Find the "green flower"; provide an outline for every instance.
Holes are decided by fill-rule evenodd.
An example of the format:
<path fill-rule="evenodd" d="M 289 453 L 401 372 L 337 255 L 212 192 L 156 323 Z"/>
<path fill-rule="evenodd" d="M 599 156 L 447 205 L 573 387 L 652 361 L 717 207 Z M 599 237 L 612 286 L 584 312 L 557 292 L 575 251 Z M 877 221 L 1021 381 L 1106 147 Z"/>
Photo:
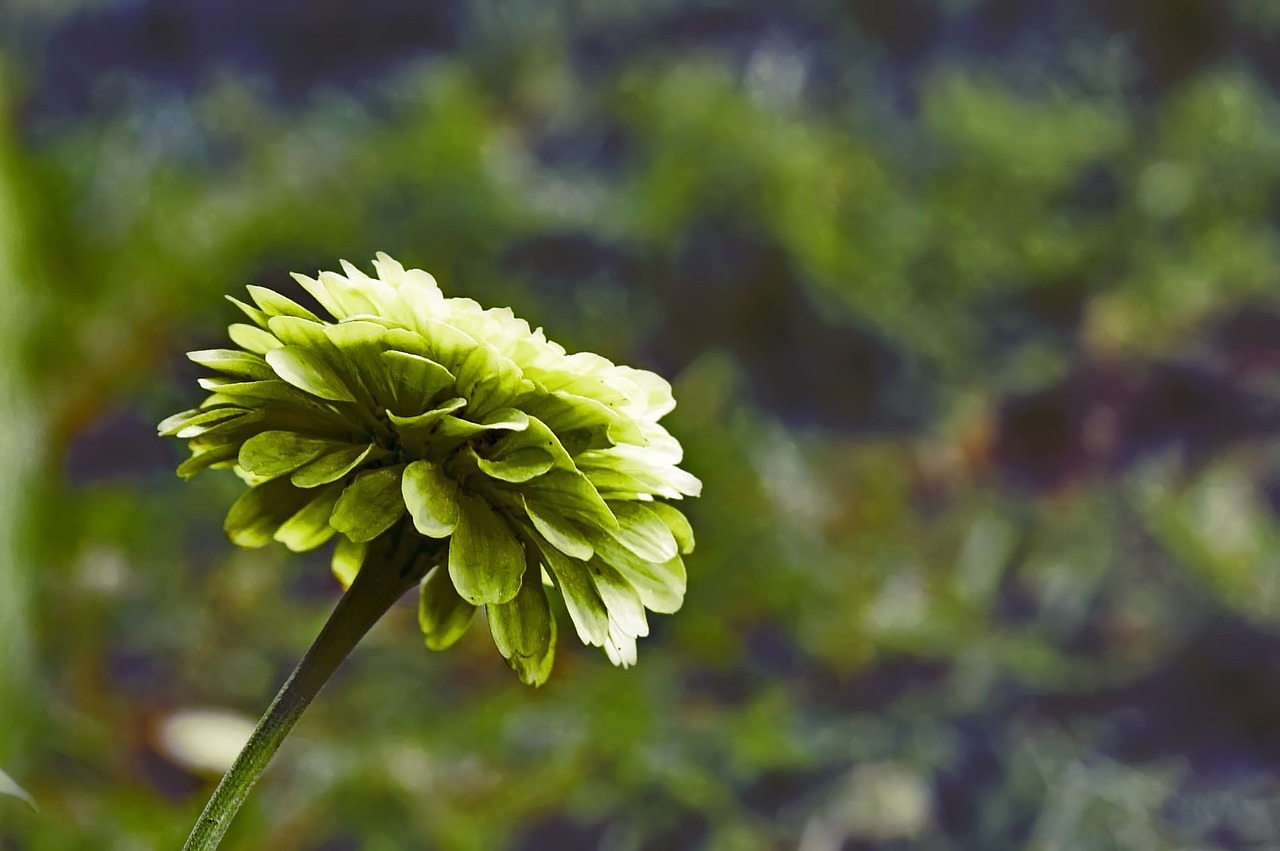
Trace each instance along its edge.
<path fill-rule="evenodd" d="M 581 640 L 604 649 L 614 665 L 634 664 L 637 638 L 648 634 L 646 611 L 674 613 L 682 603 L 687 578 L 681 555 L 693 550 L 693 535 L 684 514 L 662 500 L 699 495 L 701 483 L 679 467 L 683 449 L 658 421 L 675 406 L 669 383 L 651 372 L 618 365 L 591 353 L 570 354 L 506 309 L 484 309 L 468 298 L 445 298 L 431 275 L 378 254 L 375 279 L 344 262 L 345 275 L 294 276 L 333 318 L 331 322 L 267 288 L 247 287 L 253 304 L 231 299 L 253 322 L 229 326 L 234 348 L 191 352 L 189 358 L 217 374 L 199 382 L 210 394 L 200 406 L 164 420 L 159 433 L 189 440 L 192 455 L 177 470 L 186 479 L 208 468 L 233 468 L 251 487 L 231 507 L 224 526 L 233 543 L 252 548 L 278 540 L 294 551 L 307 551 L 338 535 L 332 569 L 347 587 L 373 547 L 396 552 L 428 569 L 421 584 L 419 616 L 428 648 L 443 649 L 463 635 L 477 607 L 485 605 L 492 637 L 510 667 L 528 684 L 543 683 L 552 665 L 556 633 L 546 589 L 557 588 Z"/>

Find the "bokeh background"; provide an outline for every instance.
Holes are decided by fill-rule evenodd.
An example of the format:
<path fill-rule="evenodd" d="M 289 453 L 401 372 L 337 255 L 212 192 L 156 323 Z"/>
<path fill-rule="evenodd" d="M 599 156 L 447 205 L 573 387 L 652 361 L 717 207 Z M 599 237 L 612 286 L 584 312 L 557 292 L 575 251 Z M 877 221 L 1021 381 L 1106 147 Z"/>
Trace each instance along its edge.
<path fill-rule="evenodd" d="M 226 723 L 257 717 L 338 597 L 323 554 L 233 550 L 220 526 L 240 483 L 227 473 L 183 484 L 172 474 L 183 448 L 155 437 L 154 422 L 199 397 L 183 351 L 217 345 L 235 312 L 221 297 L 251 282 L 291 290 L 290 269 L 311 273 L 382 250 L 434 272 L 449 293 L 513 308 L 563 342 L 671 377 L 680 403 L 670 422 L 706 492 L 688 507 L 699 537 L 685 610 L 656 622 L 629 672 L 564 637 L 550 684 L 524 689 L 503 666 L 481 623 L 448 654 L 423 649 L 409 600 L 375 630 L 301 723 L 229 836 L 228 849 L 514 851 L 1280 848 L 1280 4 L 1270 0 L 704 0 L 490 2 L 363 0 L 3 0 L 0 28 L 0 766 L 39 800 L 39 813 L 0 797 L 0 849 L 15 851 L 177 849 L 228 756 Z"/>

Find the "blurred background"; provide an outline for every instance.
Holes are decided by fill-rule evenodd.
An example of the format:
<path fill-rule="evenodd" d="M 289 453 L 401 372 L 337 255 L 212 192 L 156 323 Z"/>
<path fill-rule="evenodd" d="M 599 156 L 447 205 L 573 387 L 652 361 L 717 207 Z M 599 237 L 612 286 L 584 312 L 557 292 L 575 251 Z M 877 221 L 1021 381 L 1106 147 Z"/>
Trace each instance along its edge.
<path fill-rule="evenodd" d="M 177 849 L 240 737 L 315 634 L 339 595 L 324 553 L 233 550 L 220 524 L 241 483 L 227 473 L 182 484 L 173 473 L 183 447 L 156 437 L 154 423 L 200 398 L 183 351 L 219 345 L 246 282 L 294 291 L 286 273 L 368 263 L 377 249 L 433 271 L 448 293 L 512 308 L 561 342 L 656 370 L 672 379 L 680 405 L 669 421 L 706 491 L 687 507 L 699 537 L 684 611 L 655 621 L 635 669 L 619 671 L 564 633 L 551 683 L 530 691 L 507 672 L 481 623 L 448 654 L 424 650 L 409 599 L 373 631 L 300 725 L 231 832 L 227 849 L 514 851 L 1280 848 L 1280 5 L 1270 0 L 706 0 L 490 2 L 365 0 L 2 0 L 0 25 L 0 765 L 42 808 L 0 797 L 0 850 Z"/>

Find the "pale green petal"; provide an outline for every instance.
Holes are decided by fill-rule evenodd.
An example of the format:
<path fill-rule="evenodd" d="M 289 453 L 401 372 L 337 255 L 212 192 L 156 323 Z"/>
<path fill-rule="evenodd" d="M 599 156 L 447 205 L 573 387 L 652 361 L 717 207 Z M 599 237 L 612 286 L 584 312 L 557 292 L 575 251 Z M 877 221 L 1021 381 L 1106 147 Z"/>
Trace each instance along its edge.
<path fill-rule="evenodd" d="M 297 487 L 310 488 L 336 481 L 344 477 L 366 460 L 375 447 L 371 444 L 367 446 L 351 446 L 322 456 L 292 473 L 291 480 Z"/>
<path fill-rule="evenodd" d="M 265 431 L 252 436 L 241 446 L 238 458 L 239 466 L 258 476 L 270 478 L 291 472 L 326 453 L 343 448 L 342 444 L 326 439 L 309 437 L 288 431 Z"/>
<path fill-rule="evenodd" d="M 477 452 L 478 458 L 477 463 L 481 470 L 493 477 L 507 482 L 518 483 L 527 481 L 548 471 L 554 467 L 565 471 L 576 472 L 573 460 L 550 429 L 535 418 L 526 416 L 522 419 L 526 426 L 523 430 L 511 433 L 499 439 L 490 447 Z M 497 411 L 490 418 L 497 416 Z"/>
<path fill-rule="evenodd" d="M 540 582 L 524 582 L 515 597 L 507 603 L 488 605 L 487 610 L 489 625 L 495 644 L 511 668 L 525 684 L 537 686 L 545 681 L 550 672 L 554 655 L 555 627 L 545 592 Z"/>
<path fill-rule="evenodd" d="M 636 589 L 613 567 L 603 562 L 597 557 L 586 564 L 596 588 L 607 608 L 611 622 L 628 635 L 642 637 L 648 635 L 649 630 L 644 606 Z"/>
<path fill-rule="evenodd" d="M 384 404 L 391 404 L 395 399 L 392 380 L 382 359 L 387 344 L 383 341 L 384 328 L 373 322 L 357 320 L 349 320 L 336 325 L 325 326 L 325 332 L 328 339 L 338 350 L 347 363 L 353 366 L 362 383 L 372 396 Z"/>
<path fill-rule="evenodd" d="M 291 273 L 291 277 L 300 285 L 335 319 L 340 319 L 345 316 L 345 312 L 339 302 L 322 282 L 300 273 Z"/>
<path fill-rule="evenodd" d="M 292 551 L 298 552 L 308 551 L 324 543 L 334 535 L 335 531 L 328 521 L 343 490 L 339 484 L 309 492 L 316 494 L 315 498 L 299 511 L 283 523 L 273 537 Z"/>
<path fill-rule="evenodd" d="M 230 415 L 189 423 L 176 432 L 175 436 L 181 439 L 192 440 L 209 435 L 215 437 L 220 433 L 225 434 L 233 425 L 254 412 L 240 408 L 220 408 L 218 413 L 230 412 Z M 253 417 L 254 422 L 258 421 L 261 417 Z"/>
<path fill-rule="evenodd" d="M 452 412 L 464 407 L 467 402 L 459 397 L 447 400 L 434 408 L 421 414 L 410 416 L 401 416 L 388 411 L 388 417 L 396 426 L 398 432 L 403 436 L 413 439 L 425 439 L 432 433 L 436 425 Z"/>
<path fill-rule="evenodd" d="M 224 297 L 248 316 L 255 324 L 264 329 L 268 327 L 269 314 L 232 296 L 228 295 Z"/>
<path fill-rule="evenodd" d="M 319 321 L 317 317 L 310 311 L 284 296 L 269 289 L 249 284 L 246 288 L 251 297 L 261 310 L 269 316 L 276 316 L 280 315 L 293 316 L 314 321 Z"/>
<path fill-rule="evenodd" d="M 610 621 L 610 634 L 604 645 L 606 653 L 612 664 L 625 668 L 635 664 L 637 657 L 636 637 L 628 633 L 615 622 Z"/>
<path fill-rule="evenodd" d="M 347 278 L 332 272 L 321 272 L 318 279 L 323 284 L 334 301 L 339 305 L 340 313 L 334 313 L 339 319 L 354 315 L 367 314 L 374 314 L 378 312 L 372 301 L 367 297 Z"/>
<path fill-rule="evenodd" d="M 460 517 L 449 546 L 449 572 L 455 586 L 463 597 L 476 606 L 510 601 L 519 590 L 525 566 L 525 551 L 505 521 L 484 501 L 473 496 L 459 494 Z"/>
<path fill-rule="evenodd" d="M 390 350 L 398 351 L 419 356 L 438 364 L 444 365 L 440 359 L 433 356 L 434 349 L 423 335 L 414 330 L 400 326 L 385 318 L 374 318 L 385 328 L 384 337 Z"/>
<path fill-rule="evenodd" d="M 421 270 L 414 269 L 406 272 L 403 283 L 398 292 L 407 313 L 413 317 L 413 323 L 416 327 L 422 319 L 438 318 L 444 315 L 445 299 L 433 277 Z"/>
<path fill-rule="evenodd" d="M 304 407 L 277 405 L 257 407 L 247 411 L 243 417 L 225 420 L 221 423 L 205 427 L 195 439 L 201 442 L 240 442 L 262 431 L 273 430 L 314 433 L 327 429 L 343 434 L 348 431 L 329 418 Z"/>
<path fill-rule="evenodd" d="M 171 416 L 160 422 L 157 428 L 159 436 L 175 436 L 185 439 L 196 436 L 203 431 L 204 427 L 243 415 L 246 411 L 240 408 L 229 408 L 225 407 L 211 410 L 191 409 Z"/>
<path fill-rule="evenodd" d="M 529 417 L 522 411 L 512 408 L 501 408 L 489 413 L 476 422 L 451 416 L 444 418 L 437 428 L 442 436 L 452 438 L 467 438 L 485 431 L 503 430 L 512 431 L 521 431 L 528 427 Z"/>
<path fill-rule="evenodd" d="M 229 337 L 234 343 L 247 351 L 262 355 L 282 344 L 273 334 L 256 326 L 243 323 L 234 323 L 228 329 Z"/>
<path fill-rule="evenodd" d="M 331 324 L 323 326 L 326 335 L 330 342 L 350 358 L 365 361 L 370 367 L 376 367 L 382 353 L 387 350 L 384 340 L 385 328 L 374 322 L 363 320 L 348 320 L 337 324 Z"/>
<path fill-rule="evenodd" d="M 681 554 L 689 554 L 694 550 L 696 542 L 691 524 L 682 512 L 666 503 L 656 501 L 646 506 L 659 516 L 671 531 L 679 546 Z"/>
<path fill-rule="evenodd" d="M 678 555 L 663 564 L 649 563 L 644 564 L 643 569 L 619 568 L 624 576 L 636 589 L 647 608 L 661 614 L 673 614 L 682 607 L 687 587 L 687 572 L 682 558 Z"/>
<path fill-rule="evenodd" d="M 355 542 L 370 541 L 391 527 L 406 511 L 400 484 L 403 466 L 395 466 L 365 472 L 358 475 L 342 494 L 335 507 L 330 522 L 335 529 Z"/>
<path fill-rule="evenodd" d="M 361 303 L 353 301 L 351 315 L 386 315 L 393 305 L 398 303 L 396 288 L 387 282 L 370 276 L 346 260 L 339 260 L 340 264 L 346 274 L 349 290 L 360 298 Z"/>
<path fill-rule="evenodd" d="M 514 408 L 502 408 L 493 410 L 479 419 L 486 428 L 508 430 L 517 432 L 522 431 L 528 427 L 530 419 L 526 413 Z"/>
<path fill-rule="evenodd" d="M 266 417 L 265 411 L 252 410 L 239 417 L 225 419 L 220 422 L 199 426 L 199 433 L 189 437 L 191 446 L 209 446 L 231 442 L 238 443 L 244 432 L 256 430 Z"/>
<path fill-rule="evenodd" d="M 198 451 L 179 465 L 176 472 L 181 478 L 189 479 L 206 469 L 220 465 L 229 465 L 234 463 L 238 450 L 238 446 L 232 444 L 211 447 L 202 451 Z"/>
<path fill-rule="evenodd" d="M 368 542 L 354 542 L 344 536 L 339 537 L 332 557 L 331 568 L 333 574 L 338 580 L 344 589 L 349 588 L 363 564 L 368 548 Z"/>
<path fill-rule="evenodd" d="M 492 346 L 481 343 L 471 350 L 456 369 L 458 391 L 469 400 L 468 410 L 475 416 L 480 416 L 508 404 L 513 400 L 533 389 L 533 385 L 525 379 L 521 370 L 515 363 L 498 353 Z"/>
<path fill-rule="evenodd" d="M 597 427 L 607 429 L 617 416 L 613 410 L 602 404 L 593 400 L 553 393 L 534 395 L 524 402 L 521 407 L 531 415 L 536 417 L 558 434 L 580 429 Z"/>
<path fill-rule="evenodd" d="M 445 474 L 439 466 L 426 461 L 416 461 L 406 466 L 402 480 L 402 496 L 418 531 L 430 537 L 443 538 L 452 534 L 459 521 L 459 508 L 457 498 L 457 484 Z"/>
<path fill-rule="evenodd" d="M 282 524 L 301 509 L 312 495 L 295 487 L 285 479 L 278 479 L 249 489 L 236 500 L 229 510 L 224 523 L 224 529 L 231 541 L 239 546 L 250 548 L 260 547 L 272 542 L 275 534 Z"/>
<path fill-rule="evenodd" d="M 243 403 L 285 402 L 313 406 L 317 404 L 316 400 L 284 381 L 274 377 L 270 380 L 227 383 L 220 384 L 217 388 L 218 395 L 235 399 L 238 404 Z"/>
<path fill-rule="evenodd" d="M 567 556 L 542 542 L 538 543 L 544 562 L 557 583 L 570 617 L 581 640 L 590 646 L 602 646 L 609 636 L 609 614 L 585 562 Z"/>
<path fill-rule="evenodd" d="M 540 510 L 547 508 L 590 526 L 617 528 L 618 522 L 607 504 L 586 477 L 577 473 L 561 470 L 553 470 L 522 485 L 519 491 Z"/>
<path fill-rule="evenodd" d="M 551 546 L 570 557 L 583 560 L 590 559 L 594 551 L 590 542 L 578 527 L 561 514 L 542 504 L 533 502 L 522 496 L 521 499 L 527 514 L 537 531 Z"/>
<path fill-rule="evenodd" d="M 292 346 L 286 346 L 267 353 L 266 360 L 278 376 L 294 386 L 320 398 L 332 401 L 356 401 L 355 397 L 340 376 L 323 360 L 311 350 Z"/>
<path fill-rule="evenodd" d="M 617 373 L 633 382 L 644 394 L 643 404 L 647 415 L 655 421 L 674 409 L 676 404 L 670 383 L 656 373 L 623 365 L 614 368 Z"/>
<path fill-rule="evenodd" d="M 554 460 L 549 452 L 537 447 L 528 447 L 504 453 L 500 457 L 492 459 L 477 455 L 476 462 L 480 469 L 493 478 L 512 483 L 525 482 L 550 470 Z"/>
<path fill-rule="evenodd" d="M 330 326 L 320 320 L 310 320 L 295 316 L 272 316 L 268 323 L 269 330 L 283 345 L 310 349 L 317 353 L 331 356 L 337 353 L 325 333 L 325 329 Z"/>
<path fill-rule="evenodd" d="M 469 353 L 475 349 L 478 344 L 474 337 L 445 322 L 428 318 L 419 318 L 416 329 L 427 346 L 425 351 L 417 352 L 441 364 L 455 374 Z"/>
<path fill-rule="evenodd" d="M 232 385 L 243 381 L 243 379 L 224 375 L 219 376 L 203 377 L 196 380 L 200 387 L 207 390 L 215 391 L 226 385 Z"/>
<path fill-rule="evenodd" d="M 637 556 L 609 535 L 597 533 L 593 540 L 596 553 L 596 561 L 603 561 L 616 568 L 621 575 L 636 591 L 645 607 L 658 613 L 669 614 L 679 610 L 683 602 L 687 581 L 684 564 L 677 554 L 665 562 L 657 563 L 647 561 Z"/>
<path fill-rule="evenodd" d="M 197 350 L 186 354 L 188 359 L 197 364 L 238 378 L 261 380 L 275 378 L 274 373 L 262 356 L 243 351 L 230 349 Z"/>
<path fill-rule="evenodd" d="M 641 559 L 650 562 L 665 562 L 675 557 L 678 552 L 677 543 L 671 531 L 658 515 L 639 502 L 615 502 L 607 503 L 618 521 L 618 528 L 608 530 L 608 534 Z"/>
<path fill-rule="evenodd" d="M 447 649 L 465 634 L 472 620 L 476 607 L 462 599 L 453 585 L 446 567 L 438 566 L 432 569 L 423 580 L 420 587 L 418 614 L 419 624 L 428 648 L 436 651 Z"/>
<path fill-rule="evenodd" d="M 395 378 L 398 406 L 401 411 L 421 410 L 440 392 L 454 384 L 454 376 L 446 368 L 424 356 L 407 352 L 392 350 L 381 353 L 381 358 L 386 367 Z"/>
<path fill-rule="evenodd" d="M 685 496 L 699 496 L 702 486 L 700 480 L 666 460 L 660 453 L 648 451 L 645 447 L 620 445 L 611 448 L 585 451 L 574 457 L 578 468 L 590 478 L 599 490 L 621 495 L 650 494 L 675 499 Z"/>

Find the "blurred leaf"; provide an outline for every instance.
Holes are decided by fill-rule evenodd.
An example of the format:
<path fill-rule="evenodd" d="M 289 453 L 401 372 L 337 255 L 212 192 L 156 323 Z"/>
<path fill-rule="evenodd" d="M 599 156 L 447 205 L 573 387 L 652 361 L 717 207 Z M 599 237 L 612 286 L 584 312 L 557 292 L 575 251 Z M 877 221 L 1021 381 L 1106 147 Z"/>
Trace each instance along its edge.
<path fill-rule="evenodd" d="M 39 810 L 33 798 L 10 777 L 7 773 L 0 769 L 0 795 L 5 795 L 17 798 L 23 801 L 34 810 Z"/>

